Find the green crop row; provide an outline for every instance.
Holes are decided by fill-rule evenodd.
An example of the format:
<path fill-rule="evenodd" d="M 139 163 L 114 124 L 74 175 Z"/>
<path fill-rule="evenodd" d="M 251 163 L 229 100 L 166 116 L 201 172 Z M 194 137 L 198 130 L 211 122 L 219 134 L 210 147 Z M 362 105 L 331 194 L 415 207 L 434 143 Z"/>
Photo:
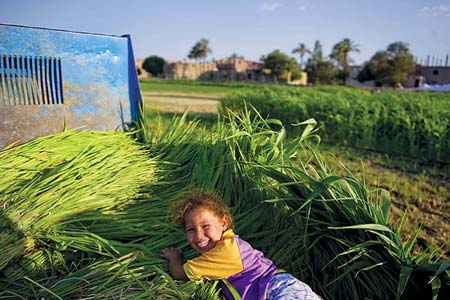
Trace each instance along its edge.
<path fill-rule="evenodd" d="M 340 87 L 305 87 L 299 88 L 274 86 L 270 87 L 243 89 L 224 96 L 222 100 L 222 106 L 241 110 L 245 103 L 253 105 L 265 117 L 280 119 L 286 124 L 294 124 L 309 118 L 316 118 L 320 128 L 319 133 L 323 140 L 330 142 L 348 145 L 355 147 L 374 150 L 391 154 L 402 155 L 426 160 L 450 162 L 450 93 L 425 93 L 386 91 L 375 93 L 356 89 Z M 295 132 L 295 126 L 288 126 L 288 132 Z"/>

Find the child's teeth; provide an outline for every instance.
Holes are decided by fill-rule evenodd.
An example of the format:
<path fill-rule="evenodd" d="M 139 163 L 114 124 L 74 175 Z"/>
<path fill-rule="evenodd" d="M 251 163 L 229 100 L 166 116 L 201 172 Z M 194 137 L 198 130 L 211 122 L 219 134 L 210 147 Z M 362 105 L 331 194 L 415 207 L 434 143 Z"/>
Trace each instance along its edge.
<path fill-rule="evenodd" d="M 203 247 L 207 245 L 208 241 L 205 241 L 198 244 L 200 247 Z"/>

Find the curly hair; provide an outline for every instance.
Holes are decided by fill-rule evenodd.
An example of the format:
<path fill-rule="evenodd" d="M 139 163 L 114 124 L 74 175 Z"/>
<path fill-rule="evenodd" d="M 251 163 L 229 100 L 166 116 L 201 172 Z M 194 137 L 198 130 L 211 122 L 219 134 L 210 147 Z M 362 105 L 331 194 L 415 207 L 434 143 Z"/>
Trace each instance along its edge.
<path fill-rule="evenodd" d="M 172 216 L 175 221 L 179 222 L 180 226 L 184 227 L 185 223 L 185 217 L 186 213 L 195 209 L 200 208 L 205 209 L 210 211 L 219 218 L 226 216 L 228 220 L 228 229 L 232 228 L 234 227 L 233 220 L 231 215 L 230 208 L 224 203 L 219 195 L 215 192 L 211 190 L 196 188 L 185 191 L 177 195 L 174 204 L 175 204 L 172 208 Z"/>

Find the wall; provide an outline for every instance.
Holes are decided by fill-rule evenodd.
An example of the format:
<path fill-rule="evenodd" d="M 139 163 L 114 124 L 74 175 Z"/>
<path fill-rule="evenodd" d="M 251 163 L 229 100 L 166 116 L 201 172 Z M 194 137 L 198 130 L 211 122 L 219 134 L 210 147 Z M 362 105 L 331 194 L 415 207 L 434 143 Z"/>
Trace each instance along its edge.
<path fill-rule="evenodd" d="M 421 76 L 423 76 L 425 80 L 425 83 L 429 85 L 437 85 L 450 84 L 450 67 L 440 66 L 433 66 L 435 67 L 429 66 L 422 66 L 418 65 L 416 69 L 416 75 Z"/>

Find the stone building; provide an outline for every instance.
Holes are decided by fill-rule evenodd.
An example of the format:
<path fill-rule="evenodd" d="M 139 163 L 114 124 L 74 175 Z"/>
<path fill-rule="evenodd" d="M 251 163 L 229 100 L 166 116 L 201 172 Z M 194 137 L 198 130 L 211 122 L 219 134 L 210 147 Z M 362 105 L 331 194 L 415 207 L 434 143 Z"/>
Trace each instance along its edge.
<path fill-rule="evenodd" d="M 265 82 L 272 81 L 272 77 L 267 76 L 267 72 L 263 69 L 263 64 L 243 59 L 225 59 L 223 60 L 218 60 L 216 64 L 218 71 L 214 79 L 218 81 L 238 81 L 261 82 Z"/>
<path fill-rule="evenodd" d="M 143 68 L 143 64 L 144 60 L 140 59 L 136 59 L 135 62 L 136 67 L 138 75 L 139 80 L 140 79 L 145 78 L 149 78 L 153 76 L 144 69 Z"/>
<path fill-rule="evenodd" d="M 227 59 L 225 60 L 220 60 L 210 63 L 192 63 L 183 61 L 181 62 L 167 62 L 164 67 L 164 78 L 173 79 L 181 79 L 215 81 L 221 82 L 226 81 L 235 81 L 256 82 L 265 83 L 276 82 L 275 78 L 271 75 L 269 70 L 265 70 L 261 63 L 251 61 L 243 59 Z M 278 82 L 299 85 L 306 85 L 307 81 L 307 76 L 304 72 L 301 79 L 296 81 L 284 80 L 278 80 Z"/>
<path fill-rule="evenodd" d="M 215 63 L 192 63 L 183 61 L 181 62 L 169 62 L 171 61 L 165 63 L 164 68 L 163 74 L 164 78 L 171 79 L 186 79 L 191 80 L 204 79 L 204 77 L 212 72 L 217 72 L 217 68 Z"/>

